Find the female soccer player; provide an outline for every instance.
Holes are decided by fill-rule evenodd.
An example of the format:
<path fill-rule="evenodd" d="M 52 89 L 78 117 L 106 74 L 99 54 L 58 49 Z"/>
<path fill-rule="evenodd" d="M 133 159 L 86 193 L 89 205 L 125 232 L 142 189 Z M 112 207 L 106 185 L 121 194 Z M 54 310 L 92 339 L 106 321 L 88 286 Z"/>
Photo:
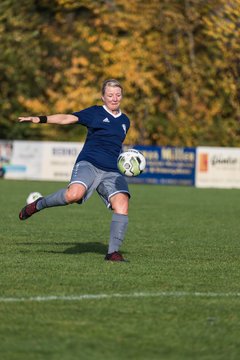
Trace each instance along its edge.
<path fill-rule="evenodd" d="M 41 197 L 21 210 L 19 216 L 20 220 L 25 220 L 34 214 L 46 208 L 67 205 L 72 203 L 76 203 L 80 204 L 86 201 L 92 194 L 96 190 L 105 203 L 107 207 L 113 210 L 108 251 L 104 260 L 117 261 L 125 261 L 119 250 L 124 238 L 128 223 L 128 206 L 130 195 L 127 183 L 125 179 L 119 172 L 117 166 L 117 159 L 122 149 L 122 144 L 130 126 L 129 118 L 121 112 L 120 105 L 123 94 L 123 90 L 121 85 L 116 79 L 109 79 L 104 82 L 102 88 L 102 96 L 103 106 L 93 106 L 71 114 L 58 114 L 47 116 L 18 117 L 20 122 L 24 122 L 58 124 L 64 125 L 77 123 L 87 127 L 88 131 L 85 143 L 83 148 L 79 154 L 74 165 L 70 182 L 66 189 L 62 189 L 45 197 Z"/>

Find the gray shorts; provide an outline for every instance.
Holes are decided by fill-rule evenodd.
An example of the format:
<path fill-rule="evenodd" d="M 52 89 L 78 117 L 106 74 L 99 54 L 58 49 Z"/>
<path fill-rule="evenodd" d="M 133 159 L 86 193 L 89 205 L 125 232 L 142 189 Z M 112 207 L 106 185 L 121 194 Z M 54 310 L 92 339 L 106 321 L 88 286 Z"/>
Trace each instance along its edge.
<path fill-rule="evenodd" d="M 79 205 L 87 200 L 88 200 L 95 190 L 96 190 L 104 202 L 109 209 L 111 206 L 109 199 L 114 195 L 118 193 L 127 193 L 130 199 L 130 195 L 128 185 L 124 177 L 120 174 L 116 172 L 108 172 L 100 169 L 96 167 L 90 163 L 86 161 L 80 161 L 74 165 L 70 182 L 68 186 L 75 184 L 83 184 L 86 188 L 86 192 L 83 198 L 79 201 Z"/>

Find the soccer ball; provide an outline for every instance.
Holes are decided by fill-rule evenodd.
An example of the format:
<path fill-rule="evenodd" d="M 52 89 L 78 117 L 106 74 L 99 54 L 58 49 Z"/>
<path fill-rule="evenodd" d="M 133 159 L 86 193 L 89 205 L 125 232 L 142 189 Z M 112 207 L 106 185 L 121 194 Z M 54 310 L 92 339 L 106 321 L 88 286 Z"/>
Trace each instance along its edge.
<path fill-rule="evenodd" d="M 35 201 L 39 198 L 42 197 L 41 193 L 37 192 L 31 192 L 28 196 L 26 200 L 26 203 L 27 205 Z"/>
<path fill-rule="evenodd" d="M 118 168 L 122 174 L 129 177 L 136 176 L 137 176 L 142 173 L 146 166 L 146 162 L 145 158 L 142 153 L 137 150 L 133 149 L 130 149 L 120 154 L 117 162 Z"/>

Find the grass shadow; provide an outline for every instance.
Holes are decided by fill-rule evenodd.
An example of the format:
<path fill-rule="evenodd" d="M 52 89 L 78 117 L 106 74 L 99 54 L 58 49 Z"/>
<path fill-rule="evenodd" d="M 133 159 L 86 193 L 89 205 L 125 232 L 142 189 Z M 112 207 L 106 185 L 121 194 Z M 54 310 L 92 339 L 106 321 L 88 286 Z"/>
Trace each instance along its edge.
<path fill-rule="evenodd" d="M 51 253 L 62 254 L 70 254 L 68 255 L 74 254 L 91 253 L 106 254 L 108 249 L 108 245 L 98 242 L 79 243 L 75 242 L 70 243 L 62 242 L 33 242 L 29 243 L 25 242 L 26 243 L 21 243 L 18 245 L 33 246 L 37 246 L 41 245 L 50 246 L 64 246 L 73 245 L 69 247 L 62 251 L 52 250 L 38 250 L 37 252 Z"/>

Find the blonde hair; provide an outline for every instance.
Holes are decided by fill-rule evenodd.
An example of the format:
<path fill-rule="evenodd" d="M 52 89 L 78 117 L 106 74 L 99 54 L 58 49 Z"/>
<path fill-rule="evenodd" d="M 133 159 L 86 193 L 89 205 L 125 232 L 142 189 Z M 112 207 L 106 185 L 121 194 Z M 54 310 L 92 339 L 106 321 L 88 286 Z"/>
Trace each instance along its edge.
<path fill-rule="evenodd" d="M 105 80 L 103 83 L 102 88 L 102 95 L 106 94 L 105 93 L 106 88 L 107 86 L 118 87 L 122 90 L 122 94 L 123 92 L 123 88 L 122 86 L 117 80 L 113 79 L 107 79 L 109 80 Z"/>

